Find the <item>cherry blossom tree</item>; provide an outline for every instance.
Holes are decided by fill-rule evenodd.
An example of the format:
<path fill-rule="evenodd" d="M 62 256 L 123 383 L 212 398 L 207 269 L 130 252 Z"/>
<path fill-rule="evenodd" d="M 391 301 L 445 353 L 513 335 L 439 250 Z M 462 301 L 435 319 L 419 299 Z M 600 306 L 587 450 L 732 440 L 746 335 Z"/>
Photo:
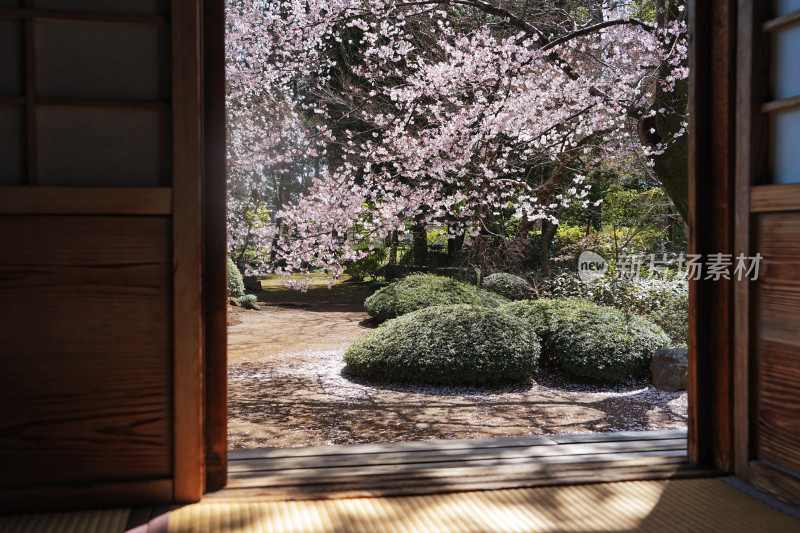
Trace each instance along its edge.
<path fill-rule="evenodd" d="M 248 237 L 265 252 L 261 263 L 283 274 L 325 267 L 335 279 L 347 261 L 358 259 L 393 232 L 404 233 L 408 227 L 434 224 L 447 228 L 450 237 L 466 233 L 479 249 L 503 236 L 503 254 L 517 252 L 538 220 L 555 225 L 558 212 L 573 204 L 588 205 L 586 175 L 611 159 L 640 158 L 651 167 L 685 133 L 680 88 L 687 76 L 685 26 L 682 2 L 562 1 L 492 2 L 480 0 L 418 1 L 378 0 L 229 0 L 228 58 L 231 190 L 229 205 L 232 246 Z M 254 234 L 251 226 L 241 223 L 248 190 L 264 190 L 267 175 L 278 176 L 294 184 L 310 179 L 308 190 L 284 199 L 274 214 L 280 225 L 265 225 Z M 516 220 L 514 235 L 499 235 L 506 221 Z"/>

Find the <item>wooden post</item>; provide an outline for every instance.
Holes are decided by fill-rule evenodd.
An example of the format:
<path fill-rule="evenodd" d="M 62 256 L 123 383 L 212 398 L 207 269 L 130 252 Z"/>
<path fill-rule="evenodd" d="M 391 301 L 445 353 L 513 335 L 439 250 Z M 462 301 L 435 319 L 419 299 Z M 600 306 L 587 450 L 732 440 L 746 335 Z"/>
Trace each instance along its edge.
<path fill-rule="evenodd" d="M 173 408 L 174 430 L 173 436 L 174 456 L 174 501 L 179 502 L 199 501 L 205 489 L 203 411 L 203 328 L 202 267 L 203 263 L 202 230 L 203 212 L 202 191 L 203 166 L 202 119 L 201 2 L 192 0 L 172 0 L 173 128 L 173 261 L 174 283 L 174 404 Z"/>
<path fill-rule="evenodd" d="M 692 77 L 689 99 L 690 124 L 689 177 L 690 182 L 689 253 L 697 254 L 724 253 L 734 253 L 734 210 L 735 69 L 736 3 L 731 0 L 691 1 L 689 15 L 691 40 L 690 67 Z M 714 467 L 730 472 L 733 465 L 733 428 L 732 424 L 733 400 L 733 284 L 729 281 L 691 280 L 689 300 L 689 421 L 688 444 L 690 461 Z"/>

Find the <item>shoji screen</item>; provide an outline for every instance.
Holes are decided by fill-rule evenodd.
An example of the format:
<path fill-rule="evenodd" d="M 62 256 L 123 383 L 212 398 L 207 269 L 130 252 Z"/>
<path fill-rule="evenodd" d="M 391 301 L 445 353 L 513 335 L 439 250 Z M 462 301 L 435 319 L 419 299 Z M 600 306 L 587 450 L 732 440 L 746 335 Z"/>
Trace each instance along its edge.
<path fill-rule="evenodd" d="M 126 503 L 197 499 L 203 491 L 202 407 L 201 196 L 202 176 L 201 1 L 179 0 L 0 0 L 0 431 L 0 500 L 5 508 L 42 505 L 45 497 L 56 496 L 59 502 Z"/>

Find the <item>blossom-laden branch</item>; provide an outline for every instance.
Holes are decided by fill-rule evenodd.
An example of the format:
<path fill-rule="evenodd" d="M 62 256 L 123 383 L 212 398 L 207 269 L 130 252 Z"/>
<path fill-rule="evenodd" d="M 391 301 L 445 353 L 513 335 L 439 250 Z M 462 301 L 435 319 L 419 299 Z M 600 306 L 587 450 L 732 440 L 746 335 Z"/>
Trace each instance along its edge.
<path fill-rule="evenodd" d="M 631 116 L 641 124 L 671 110 L 650 110 L 656 83 L 665 91 L 687 76 L 685 24 L 679 19 L 657 26 L 636 19 L 614 2 L 598 2 L 601 19 L 553 34 L 537 28 L 538 22 L 515 16 L 510 10 L 479 0 L 418 1 L 370 0 L 228 0 L 229 16 L 227 37 L 229 134 L 231 244 L 259 242 L 247 259 L 255 271 L 269 269 L 286 275 L 325 267 L 335 279 L 348 261 L 356 260 L 393 232 L 403 233 L 408 224 L 432 224 L 447 228 L 449 236 L 475 234 L 498 222 L 499 213 L 509 213 L 527 228 L 540 219 L 550 220 L 570 202 L 587 203 L 585 174 L 608 159 L 659 152 L 670 140 L 669 134 L 644 147 L 630 133 Z M 271 228 L 252 224 L 252 205 L 270 206 L 269 219 L 280 222 Z M 455 6 L 474 8 L 468 18 Z"/>

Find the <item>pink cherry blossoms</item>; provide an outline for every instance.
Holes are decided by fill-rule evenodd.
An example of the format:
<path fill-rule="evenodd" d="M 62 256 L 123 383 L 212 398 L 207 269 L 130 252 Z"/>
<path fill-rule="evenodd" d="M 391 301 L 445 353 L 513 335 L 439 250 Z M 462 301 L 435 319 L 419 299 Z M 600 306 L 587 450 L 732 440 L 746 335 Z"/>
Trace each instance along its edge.
<path fill-rule="evenodd" d="M 588 184 L 585 176 L 608 160 L 658 154 L 685 131 L 658 132 L 658 142 L 644 147 L 637 129 L 642 119 L 680 111 L 653 107 L 655 90 L 671 91 L 686 76 L 686 23 L 680 18 L 659 24 L 635 19 L 631 2 L 597 1 L 591 17 L 568 16 L 543 2 L 539 15 L 519 14 L 515 2 L 358 0 L 228 0 L 229 226 L 229 246 L 248 244 L 260 254 L 248 258 L 252 271 L 289 274 L 324 267 L 333 279 L 339 276 L 345 263 L 362 257 L 395 230 L 402 235 L 412 223 L 446 228 L 449 236 L 491 234 L 498 220 L 516 220 L 524 234 L 541 218 L 554 223 L 558 211 L 572 204 L 587 205 Z M 253 223 L 255 208 L 271 208 L 270 222 Z M 284 193 L 279 202 L 271 200 L 281 186 Z"/>

